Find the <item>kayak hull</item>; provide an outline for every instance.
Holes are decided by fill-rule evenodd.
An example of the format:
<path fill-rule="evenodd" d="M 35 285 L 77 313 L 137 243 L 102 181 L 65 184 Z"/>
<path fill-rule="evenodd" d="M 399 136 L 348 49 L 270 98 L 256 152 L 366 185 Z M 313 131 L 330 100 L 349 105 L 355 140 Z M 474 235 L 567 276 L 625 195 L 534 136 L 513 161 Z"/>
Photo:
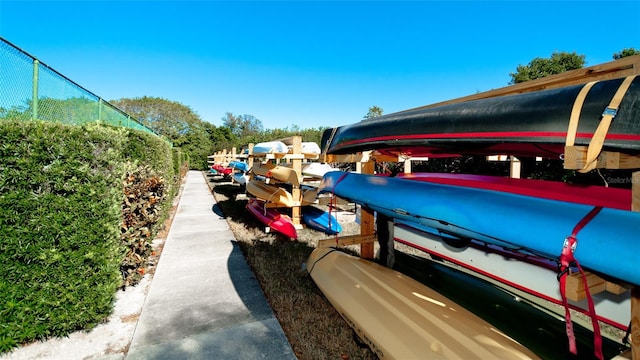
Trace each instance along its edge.
<path fill-rule="evenodd" d="M 489 190 L 362 174 L 330 172 L 324 176 L 319 189 L 320 193 L 329 192 L 392 218 L 419 224 L 432 229 L 438 234 L 465 239 L 473 239 L 504 247 L 534 254 L 550 259 L 558 259 L 565 239 L 575 227 L 595 206 Z M 637 270 L 637 265 L 640 261 L 640 213 L 612 208 L 604 208 L 577 234 L 578 242 L 574 255 L 581 265 L 593 272 L 631 284 L 640 285 L 640 274 Z"/>
<path fill-rule="evenodd" d="M 538 358 L 536 355 L 474 314 L 439 293 L 400 273 L 370 261 L 352 256 L 336 250 L 327 248 L 317 248 L 310 254 L 307 264 L 307 271 L 323 293 L 359 336 L 382 359 L 462 359 L 475 358 L 488 359 L 523 359 Z"/>

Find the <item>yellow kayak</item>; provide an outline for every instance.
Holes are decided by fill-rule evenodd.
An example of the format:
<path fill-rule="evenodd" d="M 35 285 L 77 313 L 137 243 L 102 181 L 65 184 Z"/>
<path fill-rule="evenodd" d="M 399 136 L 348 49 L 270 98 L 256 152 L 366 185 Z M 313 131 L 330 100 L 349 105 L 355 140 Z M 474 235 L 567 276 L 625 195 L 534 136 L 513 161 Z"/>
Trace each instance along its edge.
<path fill-rule="evenodd" d="M 300 180 L 296 172 L 290 167 L 282 165 L 276 165 L 269 162 L 262 164 L 263 163 L 254 164 L 252 168 L 253 173 L 257 175 L 263 176 L 268 178 L 272 178 L 278 181 L 290 184 L 295 186 L 299 186 Z"/>
<path fill-rule="evenodd" d="M 365 259 L 358 258 L 330 248 L 317 248 L 310 255 L 307 264 L 307 271 L 324 294 L 336 309 L 354 329 L 360 338 L 382 359 L 538 359 L 537 355 L 493 326 L 448 298 L 403 274 Z"/>
<path fill-rule="evenodd" d="M 297 200 L 293 198 L 292 194 L 284 188 L 278 186 L 273 184 L 268 184 L 262 181 L 256 180 L 249 180 L 246 185 L 246 191 L 250 194 L 268 203 L 272 203 L 279 207 L 288 207 L 309 205 L 316 201 L 317 193 L 317 189 L 301 189 L 301 199 Z"/>

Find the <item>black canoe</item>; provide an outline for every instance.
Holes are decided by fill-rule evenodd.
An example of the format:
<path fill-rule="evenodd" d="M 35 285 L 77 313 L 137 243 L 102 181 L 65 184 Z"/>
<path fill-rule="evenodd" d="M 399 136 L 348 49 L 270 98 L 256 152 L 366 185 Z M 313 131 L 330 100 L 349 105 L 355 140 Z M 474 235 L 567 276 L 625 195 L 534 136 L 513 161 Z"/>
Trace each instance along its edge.
<path fill-rule="evenodd" d="M 327 154 L 344 154 L 370 150 L 376 150 L 382 154 L 417 156 L 440 156 L 466 154 L 481 155 L 503 154 L 518 156 L 539 156 L 549 158 L 558 158 L 563 154 L 572 110 L 584 85 L 574 85 L 561 88 L 489 98 L 433 107 L 404 111 L 364 120 L 353 124 L 325 130 L 322 139 L 322 151 Z M 621 152 L 634 155 L 640 154 L 640 77 L 635 77 L 626 90 L 605 138 L 603 150 Z M 610 106 L 611 101 L 623 82 L 623 78 L 596 82 L 586 94 L 581 107 L 577 107 L 580 115 L 574 145 L 588 146 L 605 110 Z"/>

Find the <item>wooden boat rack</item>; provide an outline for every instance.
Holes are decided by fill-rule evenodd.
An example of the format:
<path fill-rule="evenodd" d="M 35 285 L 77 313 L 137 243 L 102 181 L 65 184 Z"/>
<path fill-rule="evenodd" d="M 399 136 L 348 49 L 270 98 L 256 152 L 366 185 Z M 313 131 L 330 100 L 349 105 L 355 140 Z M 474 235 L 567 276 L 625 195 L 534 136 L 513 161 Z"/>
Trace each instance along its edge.
<path fill-rule="evenodd" d="M 292 169 L 296 172 L 297 176 L 301 181 L 297 184 L 292 184 L 291 194 L 294 199 L 298 199 L 298 203 L 302 203 L 303 192 L 301 186 L 303 184 L 302 167 L 303 160 L 312 160 L 320 158 L 318 154 L 313 154 L 303 153 L 302 148 L 302 136 L 292 136 L 286 138 L 277 140 L 291 147 L 290 151 L 286 153 L 254 153 L 253 149 L 255 144 L 251 143 L 242 148 L 240 155 L 236 151 L 235 146 L 229 152 L 225 149 L 209 156 L 208 162 L 225 165 L 234 160 L 246 160 L 249 169 L 251 169 L 255 161 L 266 162 L 273 162 L 276 164 L 283 161 L 291 163 Z M 302 229 L 302 216 L 301 205 L 291 207 L 293 225 L 298 229 Z M 278 207 L 274 205 L 267 205 L 267 207 Z M 252 180 L 254 175 L 250 174 Z"/>
<path fill-rule="evenodd" d="M 406 110 L 409 111 L 473 100 L 588 83 L 592 81 L 605 80 L 640 75 L 640 54 L 595 66 L 569 71 L 539 79 L 446 101 Z M 318 246 L 331 246 L 360 245 L 360 257 L 370 259 L 374 258 L 374 244 L 377 239 L 375 232 L 375 221 L 373 213 L 361 208 L 359 235 L 330 238 L 320 241 Z M 235 147 L 229 152 L 224 150 L 209 157 L 211 163 L 226 163 L 239 158 L 247 158 L 250 168 L 257 157 L 266 161 L 284 159 L 290 162 L 301 178 L 301 165 L 305 155 L 301 153 L 302 140 L 300 136 L 280 140 L 293 147 L 293 154 L 272 154 L 252 155 L 253 144 L 248 144 L 248 155 L 236 154 Z M 319 159 L 324 163 L 339 162 L 356 163 L 357 171 L 366 174 L 373 174 L 376 162 L 405 162 L 405 172 L 411 172 L 411 160 L 427 160 L 407 157 L 383 155 L 373 150 L 351 154 L 320 154 Z M 622 358 L 640 360 L 640 287 L 634 285 L 631 289 L 631 332 L 629 338 L 631 349 L 628 353 L 621 354 Z M 640 169 L 640 156 L 606 151 L 600 151 L 595 168 L 608 169 Z M 564 169 L 582 170 L 586 162 L 587 147 L 568 144 L 565 148 L 564 161 Z M 593 274 L 586 274 L 591 293 L 606 291 L 620 294 L 629 290 L 629 285 L 611 283 Z M 570 275 L 571 279 L 568 281 L 567 296 L 579 300 L 584 294 L 581 277 L 578 273 Z M 632 211 L 640 211 L 640 170 L 632 173 Z M 301 207 L 294 207 L 292 211 L 294 224 L 301 226 Z M 300 198 L 300 188 L 294 188 L 292 196 Z"/>
<path fill-rule="evenodd" d="M 598 65 L 566 72 L 531 81 L 438 103 L 406 110 L 409 111 L 455 103 L 486 98 L 555 88 L 572 85 L 585 84 L 592 81 L 606 80 L 640 75 L 640 55 L 635 55 Z M 591 294 L 604 291 L 620 294 L 630 290 L 631 302 L 631 330 L 629 338 L 631 350 L 620 355 L 624 358 L 640 360 L 640 287 L 609 282 L 593 274 L 585 274 Z M 616 152 L 600 151 L 594 168 L 601 169 L 639 169 L 632 174 L 632 199 L 632 211 L 640 211 L 640 160 L 640 156 Z M 354 162 L 359 165 L 362 173 L 373 174 L 376 162 L 405 162 L 405 172 L 410 172 L 411 159 L 406 157 L 392 157 L 379 154 L 374 151 L 369 151 L 352 154 L 321 154 L 322 162 Z M 371 212 L 361 209 L 361 235 L 326 240 L 326 246 L 361 244 L 361 258 L 374 258 L 373 244 L 376 240 L 374 218 Z M 564 169 L 580 170 L 585 167 L 588 147 L 569 144 L 565 147 L 564 162 Z M 580 273 L 570 274 L 567 287 L 567 297 L 577 300 L 584 298 L 585 293 L 582 279 Z"/>

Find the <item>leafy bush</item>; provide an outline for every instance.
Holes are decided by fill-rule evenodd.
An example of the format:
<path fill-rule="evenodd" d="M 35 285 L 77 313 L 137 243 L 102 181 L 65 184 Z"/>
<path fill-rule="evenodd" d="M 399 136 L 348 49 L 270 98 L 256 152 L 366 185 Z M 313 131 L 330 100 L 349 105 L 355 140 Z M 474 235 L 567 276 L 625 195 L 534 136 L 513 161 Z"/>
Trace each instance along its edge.
<path fill-rule="evenodd" d="M 154 230 L 158 227 L 161 215 L 160 208 L 165 199 L 165 183 L 162 177 L 154 176 L 151 168 L 147 166 L 128 174 L 123 181 L 124 189 L 123 220 L 121 231 L 121 238 L 123 246 L 128 250 L 121 266 L 121 272 L 123 276 L 123 286 L 137 284 L 145 273 L 146 263 L 152 251 L 151 243 L 156 232 Z"/>
<path fill-rule="evenodd" d="M 178 177 L 174 170 L 171 147 L 161 139 L 139 131 L 100 125 L 71 126 L 51 123 L 1 121 L 0 127 L 0 314 L 0 354 L 20 344 L 55 336 L 63 336 L 80 329 L 89 329 L 106 318 L 111 312 L 115 293 L 122 284 L 132 283 L 120 273 L 133 256 L 137 270 L 148 260 L 145 256 L 148 243 L 167 215 L 170 205 L 169 196 L 175 194 Z M 123 232 L 123 210 L 134 203 L 149 214 Z M 121 234 L 133 229 L 124 242 Z M 125 198 L 124 191 L 135 196 Z M 133 175 L 136 181 L 126 182 Z"/>
<path fill-rule="evenodd" d="M 2 351 L 23 342 L 54 336 L 62 336 L 72 331 L 96 324 L 109 314 L 115 291 L 120 282 L 118 267 L 122 254 L 118 243 L 121 195 L 119 174 L 121 137 L 115 131 L 99 133 L 83 128 L 33 122 L 3 123 L 0 127 L 0 167 L 0 227 L 2 235 L 0 242 L 0 304 L 7 304 L 0 308 Z"/>

